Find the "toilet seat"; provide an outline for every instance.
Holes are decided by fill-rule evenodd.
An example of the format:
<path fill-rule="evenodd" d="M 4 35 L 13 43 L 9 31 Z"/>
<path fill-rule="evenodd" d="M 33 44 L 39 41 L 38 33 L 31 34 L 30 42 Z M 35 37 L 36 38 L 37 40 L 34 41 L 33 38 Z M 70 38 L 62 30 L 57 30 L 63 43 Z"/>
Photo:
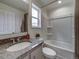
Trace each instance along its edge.
<path fill-rule="evenodd" d="M 45 47 L 43 49 L 43 53 L 46 57 L 51 58 L 55 58 L 56 57 L 56 53 L 53 49 Z"/>

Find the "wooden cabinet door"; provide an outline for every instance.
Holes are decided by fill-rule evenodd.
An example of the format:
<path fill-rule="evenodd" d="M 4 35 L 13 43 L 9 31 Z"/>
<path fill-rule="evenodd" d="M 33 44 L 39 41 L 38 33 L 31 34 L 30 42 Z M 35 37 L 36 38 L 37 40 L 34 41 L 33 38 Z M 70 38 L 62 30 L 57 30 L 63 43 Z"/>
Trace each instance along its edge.
<path fill-rule="evenodd" d="M 23 58 L 24 59 L 30 59 L 29 55 L 28 55 Z"/>
<path fill-rule="evenodd" d="M 31 59 L 43 59 L 42 48 L 42 46 L 41 46 L 37 48 L 31 53 Z"/>
<path fill-rule="evenodd" d="M 18 59 L 30 59 L 30 54 L 28 53 L 29 54 L 24 54 L 17 58 Z"/>

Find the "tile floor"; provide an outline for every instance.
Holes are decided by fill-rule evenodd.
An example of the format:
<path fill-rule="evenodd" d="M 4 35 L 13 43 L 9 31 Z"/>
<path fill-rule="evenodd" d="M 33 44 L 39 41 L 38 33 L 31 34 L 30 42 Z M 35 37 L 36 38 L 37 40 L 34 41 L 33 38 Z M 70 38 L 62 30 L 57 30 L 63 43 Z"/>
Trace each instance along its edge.
<path fill-rule="evenodd" d="M 54 59 L 67 59 L 59 56 L 58 56 Z M 48 58 L 43 58 L 46 59 L 50 59 Z"/>

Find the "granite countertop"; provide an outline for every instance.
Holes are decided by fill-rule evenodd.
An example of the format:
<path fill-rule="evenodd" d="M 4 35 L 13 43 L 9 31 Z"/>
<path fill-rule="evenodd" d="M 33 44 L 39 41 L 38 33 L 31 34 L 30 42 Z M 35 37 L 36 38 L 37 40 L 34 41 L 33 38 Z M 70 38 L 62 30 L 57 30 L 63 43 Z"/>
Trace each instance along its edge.
<path fill-rule="evenodd" d="M 27 52 L 29 51 L 36 47 L 42 43 L 43 43 L 43 40 L 39 40 L 34 39 L 30 40 L 32 42 L 31 46 L 28 47 L 19 51 L 13 52 L 6 51 L 6 50 L 10 45 L 11 47 L 11 43 L 10 43 L 0 46 L 0 59 L 17 59 L 17 58 L 25 53 L 29 53 Z"/>

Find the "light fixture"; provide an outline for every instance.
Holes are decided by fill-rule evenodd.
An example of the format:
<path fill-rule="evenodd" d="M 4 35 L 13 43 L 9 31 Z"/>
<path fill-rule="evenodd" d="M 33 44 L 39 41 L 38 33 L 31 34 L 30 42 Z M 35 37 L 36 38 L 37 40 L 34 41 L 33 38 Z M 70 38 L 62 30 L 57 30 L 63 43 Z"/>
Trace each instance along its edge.
<path fill-rule="evenodd" d="M 26 2 L 26 0 L 22 0 L 25 2 Z"/>
<path fill-rule="evenodd" d="M 61 2 L 63 1 L 58 1 L 59 4 L 63 3 Z"/>
<path fill-rule="evenodd" d="M 26 3 L 28 3 L 28 0 L 22 0 Z"/>

